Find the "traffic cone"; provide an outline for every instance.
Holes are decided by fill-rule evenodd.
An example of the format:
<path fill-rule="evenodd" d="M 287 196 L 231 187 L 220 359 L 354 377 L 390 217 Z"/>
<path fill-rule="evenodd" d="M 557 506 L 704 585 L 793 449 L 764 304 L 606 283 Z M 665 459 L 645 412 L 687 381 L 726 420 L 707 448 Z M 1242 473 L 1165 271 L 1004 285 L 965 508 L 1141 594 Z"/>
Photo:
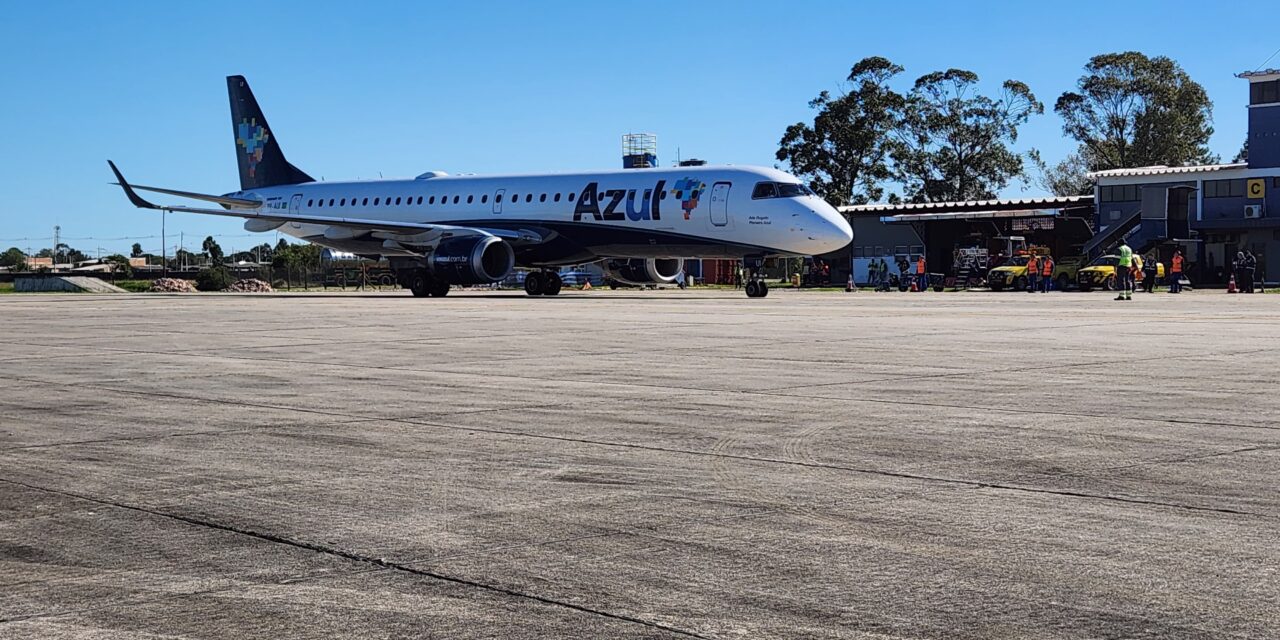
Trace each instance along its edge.
<path fill-rule="evenodd" d="M 854 292 L 855 288 L 852 272 L 848 279 L 846 286 L 846 292 Z"/>
<path fill-rule="evenodd" d="M 910 283 L 909 291 L 912 292 L 918 292 L 919 290 L 918 288 L 917 283 L 913 278 Z"/>
<path fill-rule="evenodd" d="M 1237 285 L 1235 279 L 1234 274 L 1231 274 L 1228 284 L 1227 293 L 1238 293 Z"/>

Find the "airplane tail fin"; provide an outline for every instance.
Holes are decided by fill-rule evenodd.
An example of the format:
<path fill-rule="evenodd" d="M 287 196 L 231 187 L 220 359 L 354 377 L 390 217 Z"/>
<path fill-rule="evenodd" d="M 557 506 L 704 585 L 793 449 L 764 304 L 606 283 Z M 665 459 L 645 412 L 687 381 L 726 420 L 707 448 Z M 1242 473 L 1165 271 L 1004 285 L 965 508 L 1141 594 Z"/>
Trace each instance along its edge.
<path fill-rule="evenodd" d="M 314 182 L 314 179 L 287 161 L 265 118 L 244 76 L 228 76 L 227 80 L 234 136 L 242 190 L 272 186 Z"/>

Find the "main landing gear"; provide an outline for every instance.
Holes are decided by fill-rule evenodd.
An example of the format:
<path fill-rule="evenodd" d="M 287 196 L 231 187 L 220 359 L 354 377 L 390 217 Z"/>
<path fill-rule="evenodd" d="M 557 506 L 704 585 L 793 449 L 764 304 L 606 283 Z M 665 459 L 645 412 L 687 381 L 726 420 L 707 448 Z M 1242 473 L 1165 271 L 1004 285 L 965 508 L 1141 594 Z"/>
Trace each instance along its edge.
<path fill-rule="evenodd" d="M 563 284 L 561 277 L 557 273 L 549 271 L 535 271 L 527 274 L 524 281 L 524 287 L 527 294 L 531 296 L 537 296 L 541 295 L 550 296 L 556 295 L 561 291 Z"/>
<path fill-rule="evenodd" d="M 744 268 L 748 274 L 747 280 L 745 286 L 746 295 L 750 298 L 759 298 L 766 297 L 769 291 L 768 286 L 764 279 L 760 275 L 760 271 L 763 265 L 763 260 L 744 260 Z"/>
<path fill-rule="evenodd" d="M 443 297 L 448 294 L 450 287 L 448 283 L 435 277 L 428 271 L 424 269 L 414 269 L 403 282 L 407 282 L 406 286 L 415 297 Z"/>

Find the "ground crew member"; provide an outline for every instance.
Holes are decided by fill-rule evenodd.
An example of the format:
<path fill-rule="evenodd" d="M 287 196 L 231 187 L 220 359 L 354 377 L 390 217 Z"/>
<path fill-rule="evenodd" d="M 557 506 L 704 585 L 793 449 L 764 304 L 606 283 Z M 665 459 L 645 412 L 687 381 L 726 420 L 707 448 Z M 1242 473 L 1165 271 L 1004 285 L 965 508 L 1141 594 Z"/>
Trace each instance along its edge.
<path fill-rule="evenodd" d="M 1143 261 L 1144 289 L 1145 293 L 1153 293 L 1158 275 L 1158 260 L 1153 252 L 1147 259 Z"/>
<path fill-rule="evenodd" d="M 1171 260 L 1169 291 L 1171 293 L 1181 293 L 1181 281 L 1184 268 L 1184 258 L 1179 248 L 1175 252 Z"/>
<path fill-rule="evenodd" d="M 1246 251 L 1244 261 L 1245 286 L 1244 293 L 1255 293 L 1255 282 L 1257 270 L 1257 257 L 1250 251 Z"/>
<path fill-rule="evenodd" d="M 1038 257 L 1034 254 L 1030 254 L 1028 258 L 1026 275 L 1027 279 L 1029 292 L 1035 292 L 1038 287 L 1039 265 Z"/>
<path fill-rule="evenodd" d="M 1116 274 L 1117 288 L 1119 292 L 1116 300 L 1131 300 L 1133 285 L 1132 267 L 1133 259 L 1133 250 L 1123 241 L 1118 251 L 1119 259 L 1116 269 Z"/>
<path fill-rule="evenodd" d="M 1050 290 L 1053 278 L 1052 278 L 1054 267 L 1054 261 L 1051 255 L 1047 255 L 1042 258 L 1041 265 L 1041 292 L 1046 292 Z"/>
<path fill-rule="evenodd" d="M 926 271 L 926 261 L 925 256 L 921 254 L 916 263 L 916 273 L 919 291 L 924 292 L 927 288 L 929 283 L 928 280 L 928 275 Z"/>

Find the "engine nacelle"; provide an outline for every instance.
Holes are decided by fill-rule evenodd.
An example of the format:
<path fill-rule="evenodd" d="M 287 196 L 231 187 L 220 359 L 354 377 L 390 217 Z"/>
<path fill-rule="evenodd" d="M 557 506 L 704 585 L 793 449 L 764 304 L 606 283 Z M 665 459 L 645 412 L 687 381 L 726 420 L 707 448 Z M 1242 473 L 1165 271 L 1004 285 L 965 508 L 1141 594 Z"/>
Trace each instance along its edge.
<path fill-rule="evenodd" d="M 634 285 L 668 284 L 674 282 L 677 276 L 684 269 L 684 260 L 679 258 L 613 259 L 605 261 L 605 270 L 608 276 L 614 280 L 625 284 Z"/>
<path fill-rule="evenodd" d="M 508 243 L 499 238 L 491 236 L 465 236 L 443 239 L 429 256 L 428 265 L 433 275 L 452 285 L 488 284 L 499 281 L 507 277 L 515 266 L 514 251 Z"/>

